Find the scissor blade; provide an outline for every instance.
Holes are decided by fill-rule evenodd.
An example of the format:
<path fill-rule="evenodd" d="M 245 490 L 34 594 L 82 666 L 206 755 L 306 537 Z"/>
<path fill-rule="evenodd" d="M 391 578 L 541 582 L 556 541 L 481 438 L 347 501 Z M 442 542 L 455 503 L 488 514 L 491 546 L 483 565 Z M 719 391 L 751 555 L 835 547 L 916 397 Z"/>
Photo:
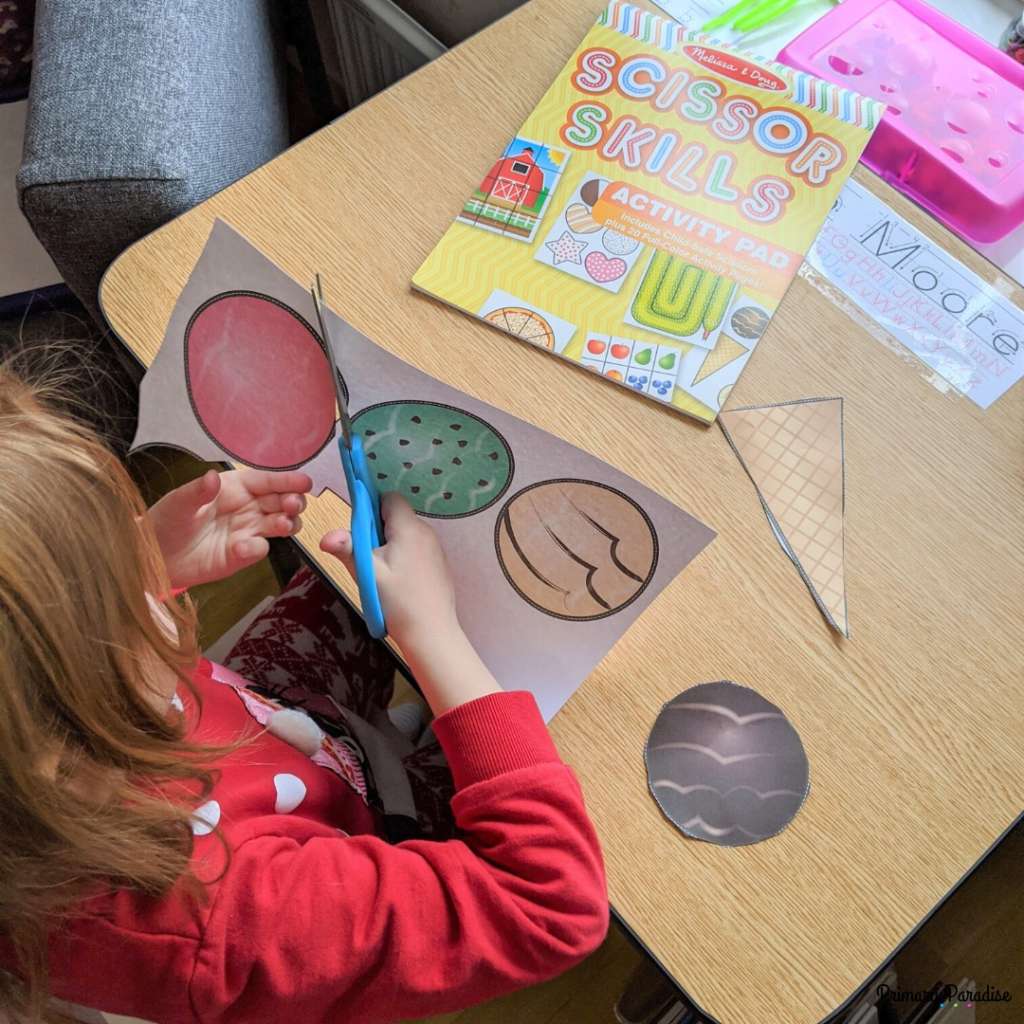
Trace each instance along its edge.
<path fill-rule="evenodd" d="M 321 279 L 318 272 L 315 276 L 315 286 L 310 288 L 322 338 L 325 346 L 336 397 L 343 440 L 347 448 L 352 449 L 352 424 L 337 368 L 335 364 L 334 349 L 326 325 Z"/>

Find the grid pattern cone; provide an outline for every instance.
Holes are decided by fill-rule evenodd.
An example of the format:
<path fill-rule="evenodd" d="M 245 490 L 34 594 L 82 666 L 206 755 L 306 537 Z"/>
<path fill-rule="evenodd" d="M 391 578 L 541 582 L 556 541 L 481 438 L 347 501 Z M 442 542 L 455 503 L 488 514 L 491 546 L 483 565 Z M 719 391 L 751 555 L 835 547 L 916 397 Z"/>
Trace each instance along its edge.
<path fill-rule="evenodd" d="M 730 337 L 723 333 L 720 334 L 714 349 L 710 350 L 701 365 L 692 383 L 696 384 L 718 371 L 741 356 L 746 354 L 748 350 Z"/>
<path fill-rule="evenodd" d="M 774 406 L 730 410 L 720 414 L 720 425 L 758 491 L 760 500 L 788 555 L 792 559 L 830 625 L 849 637 L 845 583 L 844 537 L 844 461 L 841 398 L 803 400 Z"/>

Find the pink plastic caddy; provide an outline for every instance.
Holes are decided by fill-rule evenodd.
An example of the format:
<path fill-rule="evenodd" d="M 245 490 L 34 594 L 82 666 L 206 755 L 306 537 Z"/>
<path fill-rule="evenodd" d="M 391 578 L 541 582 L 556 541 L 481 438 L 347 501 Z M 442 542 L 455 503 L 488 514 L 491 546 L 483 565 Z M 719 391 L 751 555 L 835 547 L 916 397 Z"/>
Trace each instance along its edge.
<path fill-rule="evenodd" d="M 778 60 L 886 103 L 887 111 L 862 157 L 865 164 L 957 232 L 981 243 L 996 241 L 1024 220 L 1024 68 L 1005 54 L 919 0 L 847 0 L 811 26 L 781 52 Z"/>

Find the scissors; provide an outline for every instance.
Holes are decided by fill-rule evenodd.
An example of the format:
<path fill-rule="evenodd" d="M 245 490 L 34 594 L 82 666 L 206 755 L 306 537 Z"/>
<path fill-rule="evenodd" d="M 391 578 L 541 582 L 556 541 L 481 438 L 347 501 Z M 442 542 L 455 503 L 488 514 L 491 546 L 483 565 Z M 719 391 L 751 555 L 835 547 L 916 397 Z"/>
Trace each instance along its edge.
<path fill-rule="evenodd" d="M 361 436 L 354 433 L 339 375 L 335 368 L 332 344 L 326 326 L 322 285 L 317 273 L 311 292 L 322 337 L 325 344 L 339 412 L 340 431 L 338 445 L 352 508 L 351 531 L 356 578 L 363 615 L 370 635 L 378 639 L 384 637 L 387 632 L 374 569 L 373 551 L 381 546 L 384 533 L 380 510 L 380 496 L 366 459 Z"/>

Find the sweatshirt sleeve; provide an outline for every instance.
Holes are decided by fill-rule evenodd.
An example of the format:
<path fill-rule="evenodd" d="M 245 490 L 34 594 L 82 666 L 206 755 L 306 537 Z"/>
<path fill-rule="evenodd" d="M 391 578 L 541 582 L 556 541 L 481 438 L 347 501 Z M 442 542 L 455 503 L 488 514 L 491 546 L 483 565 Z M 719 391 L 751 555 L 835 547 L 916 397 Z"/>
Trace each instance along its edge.
<path fill-rule="evenodd" d="M 355 1024 L 401 1020 L 451 1011 L 560 974 L 594 950 L 607 932 L 608 910 L 602 856 L 575 777 L 558 757 L 530 694 L 504 693 L 481 698 L 438 718 L 434 728 L 452 767 L 457 790 L 452 805 L 461 838 L 446 842 L 411 841 L 393 847 L 376 837 L 317 837 L 301 842 L 284 834 L 252 838 L 236 849 L 210 909 L 190 990 L 197 1019 L 210 1024 L 296 1019 L 309 1024 L 341 1020 Z"/>

